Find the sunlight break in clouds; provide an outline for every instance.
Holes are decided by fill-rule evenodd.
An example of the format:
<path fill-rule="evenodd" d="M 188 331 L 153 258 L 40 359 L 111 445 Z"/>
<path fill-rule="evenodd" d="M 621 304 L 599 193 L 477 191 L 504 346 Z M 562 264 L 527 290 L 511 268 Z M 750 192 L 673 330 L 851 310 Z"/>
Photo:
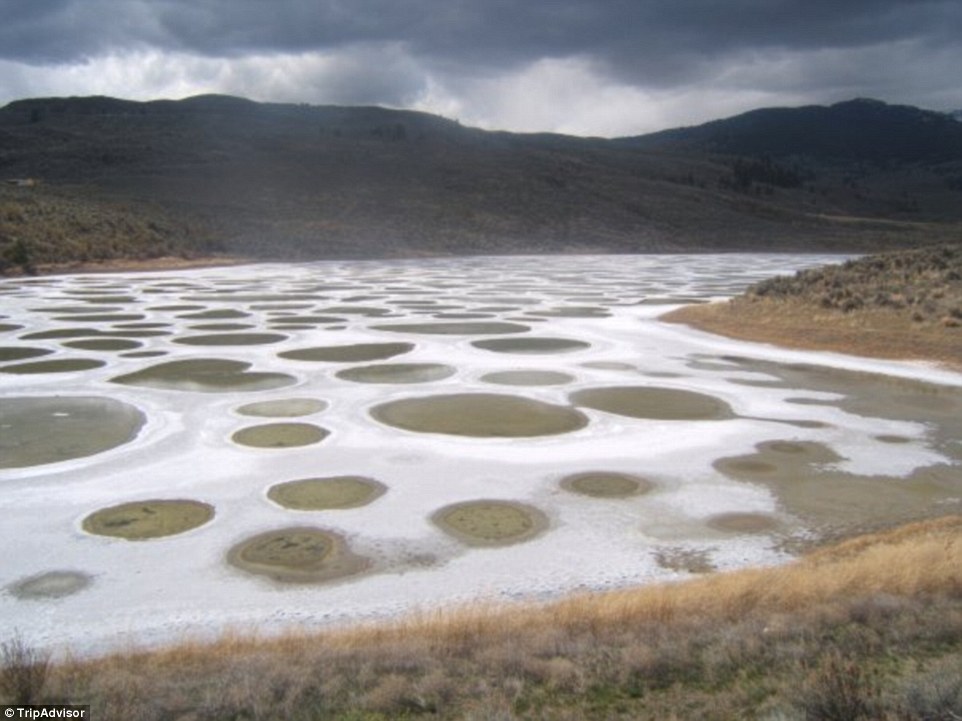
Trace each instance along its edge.
<path fill-rule="evenodd" d="M 106 95 L 139 100 L 186 97 L 206 93 L 225 93 L 267 102 L 298 102 L 352 105 L 377 104 L 390 107 L 411 108 L 457 119 L 467 125 L 524 132 L 555 132 L 578 135 L 620 136 L 644 133 L 675 125 L 714 119 L 720 109 L 727 113 L 740 112 L 777 97 L 744 89 L 739 92 L 707 87 L 648 90 L 609 79 L 591 59 L 579 57 L 539 60 L 518 69 L 466 80 L 453 73 L 447 76 L 423 66 L 396 44 L 366 45 L 326 53 L 314 52 L 217 58 L 152 50 L 102 56 L 74 65 L 33 66 L 0 60 L 0 68 L 14 94 L 20 89 L 47 96 Z"/>
<path fill-rule="evenodd" d="M 401 106 L 412 103 L 425 89 L 424 72 L 395 45 L 356 46 L 329 53 L 315 52 L 255 55 L 233 58 L 217 58 L 150 50 L 101 56 L 77 64 L 35 66 L 0 60 L 0 71 L 5 75 L 7 87 L 12 89 L 10 100 L 14 99 L 18 88 L 31 89 L 34 96 L 107 95 L 131 99 L 181 98 L 204 93 L 233 94 L 264 102 L 307 102 L 317 104 L 378 104 Z"/>
<path fill-rule="evenodd" d="M 744 111 L 765 103 L 792 102 L 796 97 L 786 94 L 716 86 L 713 78 L 696 85 L 656 89 L 626 84 L 607 77 L 597 63 L 581 57 L 539 60 L 520 70 L 459 85 L 457 92 L 435 83 L 416 105 L 417 109 L 457 116 L 464 123 L 490 129 L 503 129 L 525 132 L 555 132 L 574 135 L 595 135 L 613 137 L 646 133 L 674 126 L 702 122 Z"/>

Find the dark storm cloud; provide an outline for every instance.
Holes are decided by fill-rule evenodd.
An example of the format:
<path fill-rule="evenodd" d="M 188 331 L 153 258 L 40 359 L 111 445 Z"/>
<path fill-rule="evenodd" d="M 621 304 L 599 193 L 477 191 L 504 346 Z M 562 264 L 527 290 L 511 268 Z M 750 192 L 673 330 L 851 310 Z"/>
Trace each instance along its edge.
<path fill-rule="evenodd" d="M 37 95 L 105 94 L 142 99 L 220 92 L 271 101 L 405 106 L 442 114 L 482 127 L 611 135 L 636 133 L 712 119 L 762 106 L 833 102 L 861 95 L 942 110 L 962 107 L 958 68 L 962 66 L 962 0 L 0 0 L 0 102 Z"/>
<path fill-rule="evenodd" d="M 654 85 L 679 82 L 704 72 L 705 64 L 734 53 L 861 46 L 910 39 L 936 46 L 962 38 L 962 4 L 956 0 L 695 0 L 487 0 L 160 0 L 1 0 L 0 57 L 37 64 L 74 61 L 106 53 L 148 48 L 185 52 L 212 57 L 234 57 L 250 53 L 282 53 L 331 50 L 360 43 L 401 43 L 425 63 L 481 70 L 501 68 L 546 57 L 586 56 L 596 60 L 617 78 Z"/>

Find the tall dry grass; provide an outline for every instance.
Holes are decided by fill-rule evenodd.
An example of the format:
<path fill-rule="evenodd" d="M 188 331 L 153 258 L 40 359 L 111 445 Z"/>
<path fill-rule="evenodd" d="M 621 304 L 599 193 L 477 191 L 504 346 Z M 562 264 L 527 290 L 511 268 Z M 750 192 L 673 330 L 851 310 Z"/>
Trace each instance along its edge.
<path fill-rule="evenodd" d="M 46 693 L 52 698 L 91 703 L 98 718 L 143 721 L 168 718 L 341 719 L 357 721 L 402 718 L 476 719 L 821 718 L 810 709 L 871 707 L 882 718 L 909 721 L 919 704 L 962 712 L 962 517 L 952 516 L 843 542 L 781 567 L 718 573 L 682 582 L 571 597 L 553 603 L 466 607 L 428 612 L 388 622 L 263 639 L 235 633 L 211 644 L 186 643 L 151 652 L 129 651 L 91 660 L 68 660 L 52 667 Z M 841 683 L 828 681 L 830 667 L 849 669 Z M 939 688 L 921 699 L 919 689 Z"/>

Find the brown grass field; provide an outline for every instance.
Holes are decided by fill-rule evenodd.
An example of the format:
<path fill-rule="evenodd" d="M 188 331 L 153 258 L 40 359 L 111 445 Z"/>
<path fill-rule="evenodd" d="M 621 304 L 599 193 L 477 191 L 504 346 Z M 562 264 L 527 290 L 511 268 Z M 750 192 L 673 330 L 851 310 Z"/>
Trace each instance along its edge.
<path fill-rule="evenodd" d="M 550 603 L 452 609 L 368 625 L 263 638 L 239 633 L 210 644 L 186 643 L 151 652 L 126 651 L 94 659 L 66 659 L 53 664 L 28 695 L 32 700 L 90 703 L 94 718 L 133 721 L 152 719 L 454 719 L 504 721 L 519 719 L 956 719 L 962 710 L 962 517 L 949 516 L 849 540 L 814 551 L 789 565 L 704 575 L 688 581 L 576 596 Z M 6 646 L 1 690 L 12 698 L 10 678 L 30 659 L 21 646 L 19 656 Z"/>
<path fill-rule="evenodd" d="M 789 348 L 838 352 L 853 355 L 888 359 L 934 361 L 962 370 L 962 328 L 945 325 L 940 321 L 918 322 L 898 310 L 872 309 L 849 312 L 814 307 L 805 301 L 790 299 L 752 299 L 740 298 L 736 301 L 686 306 L 662 316 L 662 320 L 688 325 L 704 331 L 742 340 L 774 344 Z"/>

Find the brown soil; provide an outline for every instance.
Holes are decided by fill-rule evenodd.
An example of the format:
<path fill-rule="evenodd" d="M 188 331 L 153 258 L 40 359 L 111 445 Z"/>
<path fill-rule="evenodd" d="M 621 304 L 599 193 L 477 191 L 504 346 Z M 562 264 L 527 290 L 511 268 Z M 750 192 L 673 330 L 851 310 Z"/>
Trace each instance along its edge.
<path fill-rule="evenodd" d="M 939 322 L 916 322 L 898 310 L 874 308 L 850 312 L 821 308 L 804 300 L 792 299 L 774 299 L 743 296 L 730 301 L 716 304 L 686 306 L 662 316 L 661 320 L 688 325 L 701 330 L 741 340 L 776 344 L 790 348 L 838 352 L 854 355 L 887 359 L 935 361 L 955 370 L 962 370 L 962 327 L 949 326 Z"/>

